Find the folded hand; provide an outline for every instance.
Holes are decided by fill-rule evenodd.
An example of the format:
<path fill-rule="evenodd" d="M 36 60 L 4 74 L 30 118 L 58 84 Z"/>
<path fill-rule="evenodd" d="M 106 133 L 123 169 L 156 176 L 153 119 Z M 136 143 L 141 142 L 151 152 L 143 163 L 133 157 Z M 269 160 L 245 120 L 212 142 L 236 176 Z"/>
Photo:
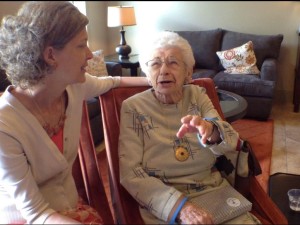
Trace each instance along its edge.
<path fill-rule="evenodd" d="M 201 208 L 190 202 L 186 202 L 179 213 L 177 217 L 177 220 L 179 224 L 213 224 L 213 222 L 211 214 L 206 211 L 202 208 Z"/>

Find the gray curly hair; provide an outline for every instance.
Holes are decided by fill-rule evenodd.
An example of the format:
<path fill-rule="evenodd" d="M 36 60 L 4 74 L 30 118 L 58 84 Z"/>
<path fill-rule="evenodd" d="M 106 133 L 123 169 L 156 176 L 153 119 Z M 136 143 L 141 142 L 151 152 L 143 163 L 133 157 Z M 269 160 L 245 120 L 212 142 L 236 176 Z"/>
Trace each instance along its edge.
<path fill-rule="evenodd" d="M 153 38 L 143 46 L 143 49 L 140 53 L 139 58 L 140 65 L 142 70 L 146 75 L 148 78 L 149 72 L 148 68 L 145 63 L 152 59 L 152 55 L 154 51 L 160 48 L 176 47 L 180 49 L 182 53 L 184 62 L 187 67 L 192 69 L 195 65 L 195 61 L 192 49 L 188 41 L 176 33 L 171 31 L 161 31 Z"/>
<path fill-rule="evenodd" d="M 57 49 L 63 49 L 66 44 L 87 25 L 89 21 L 87 17 L 80 12 L 71 2 L 50 1 L 46 2 L 33 1 L 24 3 L 18 12 L 16 16 L 9 15 L 3 18 L 0 29 L 0 67 L 6 71 L 6 75 L 12 84 L 25 88 L 36 84 L 44 78 L 47 74 L 51 72 L 51 66 L 46 63 L 43 57 L 43 51 L 47 46 L 51 46 Z"/>

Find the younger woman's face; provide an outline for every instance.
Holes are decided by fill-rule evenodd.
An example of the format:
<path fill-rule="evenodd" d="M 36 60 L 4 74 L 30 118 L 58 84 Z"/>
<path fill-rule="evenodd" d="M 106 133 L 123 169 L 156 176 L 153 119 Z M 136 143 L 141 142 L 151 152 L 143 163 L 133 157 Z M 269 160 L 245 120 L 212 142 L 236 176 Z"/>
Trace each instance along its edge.
<path fill-rule="evenodd" d="M 87 61 L 93 57 L 92 53 L 87 45 L 88 37 L 86 29 L 81 30 L 75 37 L 68 42 L 62 50 L 53 49 L 54 57 L 56 61 L 57 66 L 56 71 L 59 73 L 63 83 L 64 81 L 66 85 L 76 83 L 81 83 L 85 81 L 85 68 L 87 65 Z"/>

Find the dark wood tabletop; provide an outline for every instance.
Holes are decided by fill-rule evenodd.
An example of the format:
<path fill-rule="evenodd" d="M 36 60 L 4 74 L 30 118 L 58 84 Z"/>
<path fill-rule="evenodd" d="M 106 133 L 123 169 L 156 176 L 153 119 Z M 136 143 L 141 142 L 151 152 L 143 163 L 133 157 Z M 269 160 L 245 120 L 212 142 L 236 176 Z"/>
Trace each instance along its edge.
<path fill-rule="evenodd" d="M 289 204 L 289 202 L 287 192 L 290 189 L 297 188 L 295 189 L 300 189 L 300 175 L 293 174 L 287 173 L 274 173 L 276 174 L 271 175 L 269 179 L 269 195 L 274 202 L 287 218 L 289 224 L 300 224 L 300 211 L 297 212 L 290 209 Z"/>
<path fill-rule="evenodd" d="M 232 92 L 227 91 L 219 89 L 217 89 L 217 92 L 219 97 L 221 108 L 225 117 L 226 121 L 230 123 L 234 121 L 242 118 L 246 115 L 248 104 L 246 100 L 243 97 Z"/>

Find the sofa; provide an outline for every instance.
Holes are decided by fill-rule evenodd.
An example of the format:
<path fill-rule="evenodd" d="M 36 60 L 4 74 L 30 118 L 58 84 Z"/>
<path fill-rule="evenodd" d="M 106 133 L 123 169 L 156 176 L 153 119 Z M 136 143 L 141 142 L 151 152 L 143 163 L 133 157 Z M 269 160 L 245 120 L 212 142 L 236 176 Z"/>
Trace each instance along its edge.
<path fill-rule="evenodd" d="M 188 41 L 192 48 L 196 62 L 193 75 L 193 79 L 199 78 L 208 77 L 213 79 L 217 88 L 233 92 L 242 96 L 247 100 L 248 104 L 247 112 L 245 117 L 260 120 L 267 120 L 270 114 L 276 85 L 277 73 L 277 60 L 279 56 L 281 45 L 283 38 L 283 34 L 271 35 L 259 35 L 236 32 L 219 28 L 218 29 L 199 31 L 174 31 L 177 33 Z M 230 74 L 226 73 L 224 68 L 216 52 L 218 52 L 227 50 L 241 46 L 250 41 L 252 41 L 256 60 L 256 65 L 259 71 L 259 74 Z"/>
<path fill-rule="evenodd" d="M 99 145 L 104 139 L 104 136 L 102 124 L 102 118 L 100 106 L 99 99 L 100 98 L 96 97 L 88 100 L 87 101 L 90 123 L 95 146 Z M 106 62 L 106 68 L 109 75 L 114 76 L 121 76 L 122 74 L 122 68 L 120 64 L 112 62 Z M 6 78 L 5 71 L 0 69 L 0 92 L 3 92 L 10 83 Z"/>

